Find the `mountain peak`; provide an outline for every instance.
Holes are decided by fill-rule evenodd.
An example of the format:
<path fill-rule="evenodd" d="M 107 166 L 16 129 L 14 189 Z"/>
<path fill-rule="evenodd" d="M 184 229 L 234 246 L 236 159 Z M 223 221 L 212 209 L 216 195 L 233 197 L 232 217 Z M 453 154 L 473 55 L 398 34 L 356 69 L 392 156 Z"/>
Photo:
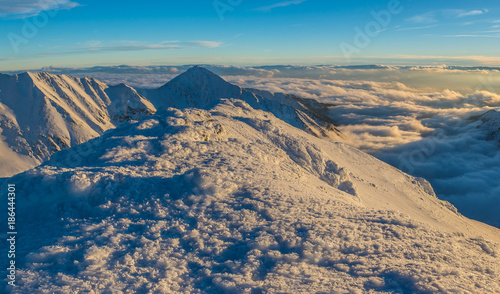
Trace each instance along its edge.
<path fill-rule="evenodd" d="M 334 123 L 325 113 L 329 110 L 313 99 L 303 99 L 295 96 L 251 89 L 244 89 L 228 82 L 216 74 L 201 66 L 194 66 L 169 82 L 162 87 L 151 91 L 143 91 L 145 97 L 150 100 L 157 109 L 173 107 L 182 109 L 195 107 L 196 108 L 208 109 L 225 99 L 239 99 L 245 101 L 250 107 L 267 111 L 296 127 L 304 129 L 318 137 L 336 139 L 340 136 L 340 132 L 335 128 Z"/>
<path fill-rule="evenodd" d="M 184 107 L 198 107 L 203 108 L 217 101 L 221 98 L 238 98 L 241 94 L 241 88 L 226 81 L 216 74 L 200 66 L 195 66 L 175 78 L 160 88 L 157 93 L 148 97 L 155 105 L 162 106 L 183 108 Z"/>
<path fill-rule="evenodd" d="M 191 85 L 192 81 L 199 85 L 203 85 L 212 84 L 214 85 L 223 84 L 231 85 L 218 75 L 207 69 L 198 65 L 192 67 L 182 74 L 172 80 L 170 83 L 184 83 L 188 80 Z"/>

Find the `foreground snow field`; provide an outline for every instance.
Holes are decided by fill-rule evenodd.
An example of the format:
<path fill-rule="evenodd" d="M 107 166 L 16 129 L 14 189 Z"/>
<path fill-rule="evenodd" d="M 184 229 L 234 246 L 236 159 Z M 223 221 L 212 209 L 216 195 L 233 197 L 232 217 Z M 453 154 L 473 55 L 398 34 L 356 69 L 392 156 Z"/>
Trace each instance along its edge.
<path fill-rule="evenodd" d="M 133 124 L 126 124 L 84 144 L 57 153 L 44 165 L 5 181 L 1 189 L 5 192 L 7 183 L 16 184 L 19 235 L 18 260 L 19 268 L 17 293 L 370 293 L 499 293 L 499 254 L 500 230 L 463 217 L 448 203 L 438 200 L 427 181 L 409 176 L 354 148 L 315 137 L 239 99 L 219 99 L 204 108 L 160 109 L 157 114 Z"/>

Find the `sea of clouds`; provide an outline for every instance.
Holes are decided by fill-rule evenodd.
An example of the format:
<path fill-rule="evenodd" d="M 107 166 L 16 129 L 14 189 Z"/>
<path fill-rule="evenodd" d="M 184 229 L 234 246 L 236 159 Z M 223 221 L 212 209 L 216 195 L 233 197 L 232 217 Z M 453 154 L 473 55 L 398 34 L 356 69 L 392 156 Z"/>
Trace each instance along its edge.
<path fill-rule="evenodd" d="M 230 82 L 243 87 L 293 94 L 306 98 L 313 98 L 333 105 L 330 114 L 346 137 L 347 142 L 411 174 L 429 180 L 440 198 L 451 202 L 466 216 L 500 227 L 500 217 L 497 212 L 500 207 L 500 144 L 497 138 L 489 136 L 496 126 L 485 127 L 480 119 L 481 115 L 500 108 L 500 68 L 430 66 L 382 66 L 378 65 L 356 66 L 265 66 L 255 67 L 211 66 L 207 67 Z M 77 69 L 45 68 L 44 71 L 69 74 L 76 76 L 90 76 L 111 84 L 125 83 L 138 88 L 153 88 L 161 86 L 191 66 L 159 66 L 137 67 L 124 66 Z"/>

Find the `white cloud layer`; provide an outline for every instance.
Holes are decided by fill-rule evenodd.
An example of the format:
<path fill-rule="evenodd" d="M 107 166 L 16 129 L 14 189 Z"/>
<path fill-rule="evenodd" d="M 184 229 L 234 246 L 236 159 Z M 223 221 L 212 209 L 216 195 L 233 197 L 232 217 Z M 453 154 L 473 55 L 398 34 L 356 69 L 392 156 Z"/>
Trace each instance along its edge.
<path fill-rule="evenodd" d="M 248 67 L 203 65 L 208 69 L 222 76 L 248 76 L 268 78 L 295 78 L 315 80 L 368 81 L 385 83 L 390 82 L 397 82 L 422 92 L 440 92 L 449 89 L 463 93 L 471 93 L 484 90 L 500 93 L 500 68 L 496 67 L 429 66 L 398 66 L 376 65 L 344 66 L 325 65 L 321 66 L 270 66 Z M 121 66 L 97 67 L 81 69 L 61 68 L 45 68 L 41 70 L 56 73 L 65 73 L 75 75 L 81 74 L 93 76 L 99 72 L 99 78 L 112 83 L 120 76 L 122 80 L 134 86 L 152 88 L 160 86 L 170 79 L 164 79 L 160 82 L 146 83 L 136 81 L 131 75 L 140 74 L 167 75 L 187 70 L 192 65 L 182 66 Z M 88 48 L 93 50 L 148 49 L 155 47 L 174 45 L 182 47 L 185 43 L 173 41 L 156 44 L 145 44 L 133 42 L 107 43 L 96 41 L 78 47 Z M 112 76 L 111 80 L 107 79 Z"/>

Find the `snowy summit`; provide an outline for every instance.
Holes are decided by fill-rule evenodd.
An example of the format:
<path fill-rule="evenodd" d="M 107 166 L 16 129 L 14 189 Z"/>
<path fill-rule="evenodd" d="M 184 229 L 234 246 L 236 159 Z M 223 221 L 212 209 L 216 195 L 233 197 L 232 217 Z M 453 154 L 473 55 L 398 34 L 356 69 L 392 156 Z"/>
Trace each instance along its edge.
<path fill-rule="evenodd" d="M 428 182 L 408 175 L 360 151 L 331 139 L 339 135 L 331 122 L 323 120 L 322 104 L 288 95 L 241 88 L 230 84 L 203 68 L 195 67 L 159 89 L 148 91 L 119 86 L 112 97 L 143 97 L 149 99 L 158 111 L 135 122 L 126 123 L 88 142 L 56 153 L 43 165 L 7 180 L 18 189 L 19 240 L 25 240 L 18 254 L 18 293 L 188 293 L 499 293 L 500 230 L 464 217 L 450 204 L 437 198 Z M 109 125 L 109 113 L 102 114 Z"/>

